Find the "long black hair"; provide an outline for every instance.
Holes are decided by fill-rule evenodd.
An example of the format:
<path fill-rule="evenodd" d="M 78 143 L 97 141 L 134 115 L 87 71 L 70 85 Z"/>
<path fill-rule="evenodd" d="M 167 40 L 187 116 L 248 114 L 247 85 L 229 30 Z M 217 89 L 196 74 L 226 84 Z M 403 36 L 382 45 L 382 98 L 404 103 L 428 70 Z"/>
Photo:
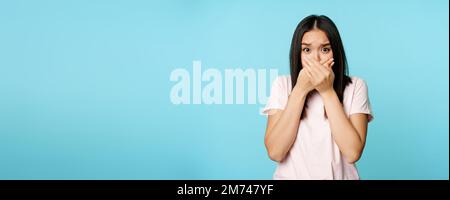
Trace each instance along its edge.
<path fill-rule="evenodd" d="M 322 15 L 310 15 L 302 20 L 298 25 L 293 35 L 289 57 L 290 61 L 290 72 L 292 84 L 292 90 L 296 84 L 299 73 L 302 68 L 301 55 L 302 50 L 301 48 L 301 44 L 303 36 L 306 32 L 310 31 L 316 28 L 323 31 L 327 36 L 330 43 L 333 54 L 334 61 L 335 63 L 332 68 L 334 73 L 335 77 L 333 85 L 335 91 L 342 104 L 344 91 L 346 86 L 351 83 L 351 79 L 348 75 L 348 69 L 347 62 L 343 45 L 340 35 L 336 26 L 332 20 L 326 16 Z M 305 113 L 307 112 L 302 112 L 302 118 L 306 116 Z M 304 108 L 308 107 L 307 106 L 307 100 L 306 100 Z M 306 99 L 308 99 L 309 95 L 308 94 Z"/>

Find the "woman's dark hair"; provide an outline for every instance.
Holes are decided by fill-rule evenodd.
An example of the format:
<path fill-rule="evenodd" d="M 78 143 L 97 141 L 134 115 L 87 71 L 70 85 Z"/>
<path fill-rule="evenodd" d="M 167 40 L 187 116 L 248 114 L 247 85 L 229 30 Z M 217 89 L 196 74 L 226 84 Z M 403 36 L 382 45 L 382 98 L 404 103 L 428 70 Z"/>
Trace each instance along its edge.
<path fill-rule="evenodd" d="M 302 38 L 305 33 L 314 29 L 318 29 L 323 31 L 327 36 L 330 43 L 333 54 L 334 61 L 335 63 L 332 68 L 334 73 L 335 77 L 333 85 L 335 91 L 341 103 L 343 100 L 343 96 L 345 88 L 352 81 L 348 75 L 348 71 L 347 62 L 342 41 L 337 28 L 333 21 L 326 16 L 322 15 L 310 15 L 302 20 L 298 25 L 293 35 L 289 57 L 290 61 L 290 72 L 292 84 L 292 90 L 296 84 L 299 73 L 302 68 L 301 55 L 302 50 L 301 47 Z M 306 116 L 305 113 L 307 112 L 302 112 L 302 118 Z M 306 100 L 304 108 L 307 108 L 307 100 Z M 308 99 L 309 95 L 308 94 L 306 99 Z"/>

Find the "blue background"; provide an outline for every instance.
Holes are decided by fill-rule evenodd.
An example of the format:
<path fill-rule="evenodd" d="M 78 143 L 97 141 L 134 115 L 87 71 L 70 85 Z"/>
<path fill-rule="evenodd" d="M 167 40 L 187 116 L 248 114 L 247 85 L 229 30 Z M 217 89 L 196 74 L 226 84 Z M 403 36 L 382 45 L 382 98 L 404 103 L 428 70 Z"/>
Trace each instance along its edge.
<path fill-rule="evenodd" d="M 375 118 L 369 125 L 367 144 L 362 159 L 357 163 L 362 179 L 448 179 L 449 165 L 449 56 L 448 0 L 369 1 L 165 1 L 101 1 L 97 0 L 63 1 L 11 1 L 1 0 L 0 8 L 0 179 L 271 179 L 276 165 L 267 156 L 263 142 L 266 118 L 258 114 L 262 104 L 226 105 L 172 105 L 169 96 L 171 87 L 175 84 L 168 79 L 173 69 L 182 68 L 192 71 L 192 60 L 202 60 L 202 68 L 279 69 L 280 74 L 288 74 L 288 55 L 292 34 L 299 21 L 309 14 L 325 14 L 335 21 L 341 33 L 349 62 L 350 74 L 366 79 Z"/>

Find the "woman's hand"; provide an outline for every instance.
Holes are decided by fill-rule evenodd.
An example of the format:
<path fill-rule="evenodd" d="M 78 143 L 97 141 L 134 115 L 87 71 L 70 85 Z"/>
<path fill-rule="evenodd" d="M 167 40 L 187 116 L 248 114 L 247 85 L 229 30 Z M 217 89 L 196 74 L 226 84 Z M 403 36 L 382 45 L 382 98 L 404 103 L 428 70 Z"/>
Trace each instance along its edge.
<path fill-rule="evenodd" d="M 321 94 L 322 94 L 331 90 L 333 90 L 334 75 L 333 71 L 331 67 L 334 65 L 333 58 L 331 58 L 323 62 L 319 62 L 313 59 L 310 59 L 306 57 L 304 57 L 304 70 L 305 68 L 307 73 L 306 73 L 309 78 L 309 80 L 315 89 Z"/>
<path fill-rule="evenodd" d="M 308 77 L 306 69 L 302 69 L 299 74 L 297 78 L 297 82 L 295 86 L 297 88 L 305 94 L 307 94 L 314 89 L 314 86 L 311 82 L 309 77 Z"/>

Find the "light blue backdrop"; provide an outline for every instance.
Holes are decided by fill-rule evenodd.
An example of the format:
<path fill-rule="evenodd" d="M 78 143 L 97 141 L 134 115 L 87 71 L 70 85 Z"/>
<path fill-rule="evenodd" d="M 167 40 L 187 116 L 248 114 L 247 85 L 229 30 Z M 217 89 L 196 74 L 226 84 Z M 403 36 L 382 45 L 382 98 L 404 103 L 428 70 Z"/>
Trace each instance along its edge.
<path fill-rule="evenodd" d="M 202 60 L 202 68 L 279 69 L 280 74 L 288 74 L 288 52 L 293 31 L 300 20 L 310 14 L 325 14 L 334 20 L 340 30 L 350 65 L 350 74 L 367 80 L 375 118 L 369 129 L 366 149 L 358 165 L 362 179 L 449 179 L 449 163 L 449 41 L 448 0 L 369 1 L 193 1 L 44 1 L 11 1 L 1 0 L 0 8 L 0 179 L 271 179 L 275 165 L 267 156 L 263 142 L 266 118 L 258 114 L 261 104 L 227 105 L 172 105 L 169 96 L 173 83 L 168 79 L 173 69 L 182 68 L 192 71 L 192 60 Z"/>

